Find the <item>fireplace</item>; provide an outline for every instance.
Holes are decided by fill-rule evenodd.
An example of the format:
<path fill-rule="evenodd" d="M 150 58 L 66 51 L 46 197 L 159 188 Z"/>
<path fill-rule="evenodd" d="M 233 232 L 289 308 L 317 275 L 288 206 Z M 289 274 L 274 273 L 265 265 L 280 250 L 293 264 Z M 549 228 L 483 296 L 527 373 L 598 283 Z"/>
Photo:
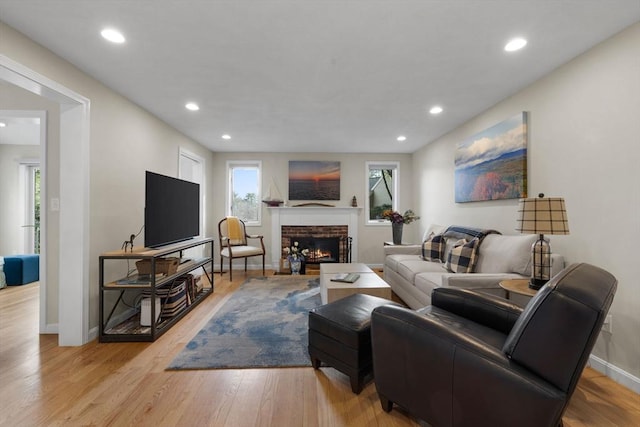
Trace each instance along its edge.
<path fill-rule="evenodd" d="M 282 226 L 282 248 L 290 247 L 294 242 L 298 242 L 299 249 L 308 249 L 310 253 L 305 259 L 306 264 L 318 264 L 328 262 L 335 263 L 339 262 L 343 263 L 347 262 L 351 262 L 351 245 L 352 239 L 347 235 L 348 231 L 348 226 L 344 225 L 336 226 Z"/>
<path fill-rule="evenodd" d="M 309 236 L 317 238 L 334 237 L 341 236 L 340 257 L 346 260 L 340 262 L 358 262 L 358 233 L 359 223 L 358 218 L 362 209 L 358 207 L 318 207 L 314 206 L 294 207 L 281 206 L 267 208 L 271 218 L 271 257 L 274 270 L 279 271 L 279 264 L 283 254 L 283 248 L 288 246 L 291 237 L 300 238 Z M 303 227 L 323 227 L 305 230 L 299 229 L 290 230 L 286 227 Z"/>

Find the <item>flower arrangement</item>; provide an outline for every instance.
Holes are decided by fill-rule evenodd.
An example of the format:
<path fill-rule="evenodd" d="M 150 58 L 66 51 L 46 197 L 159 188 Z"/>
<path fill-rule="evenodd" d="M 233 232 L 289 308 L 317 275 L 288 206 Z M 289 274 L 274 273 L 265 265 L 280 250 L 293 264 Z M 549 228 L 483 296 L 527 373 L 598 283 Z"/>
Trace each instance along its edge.
<path fill-rule="evenodd" d="M 300 249 L 299 242 L 295 241 L 290 247 L 285 247 L 284 250 L 290 262 L 292 260 L 297 260 L 304 261 L 304 257 L 309 255 L 309 249 Z"/>
<path fill-rule="evenodd" d="M 391 210 L 385 210 L 382 215 L 385 219 L 391 220 L 390 221 L 395 224 L 409 224 L 421 218 L 415 214 L 410 208 L 402 216 L 399 212 Z"/>

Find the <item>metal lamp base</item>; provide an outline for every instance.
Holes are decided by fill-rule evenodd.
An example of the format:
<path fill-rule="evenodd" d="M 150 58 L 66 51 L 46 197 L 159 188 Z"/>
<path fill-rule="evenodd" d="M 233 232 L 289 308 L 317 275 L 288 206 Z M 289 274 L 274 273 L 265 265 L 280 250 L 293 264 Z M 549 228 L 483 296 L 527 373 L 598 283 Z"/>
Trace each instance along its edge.
<path fill-rule="evenodd" d="M 548 282 L 548 280 L 546 280 L 531 278 L 530 282 L 528 287 L 531 289 L 538 290 Z"/>

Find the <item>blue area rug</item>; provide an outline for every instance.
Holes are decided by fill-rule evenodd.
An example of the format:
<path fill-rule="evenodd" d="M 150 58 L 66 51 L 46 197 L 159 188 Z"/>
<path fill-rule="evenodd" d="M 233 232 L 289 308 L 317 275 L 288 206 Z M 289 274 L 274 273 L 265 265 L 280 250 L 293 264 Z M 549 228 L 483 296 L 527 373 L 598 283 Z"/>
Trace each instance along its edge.
<path fill-rule="evenodd" d="M 308 312 L 321 304 L 319 290 L 319 278 L 283 276 L 273 276 L 268 278 L 251 278 L 241 285 L 231 297 L 187 345 L 170 364 L 168 369 L 202 369 L 247 368 L 311 366 L 307 350 L 308 340 Z"/>

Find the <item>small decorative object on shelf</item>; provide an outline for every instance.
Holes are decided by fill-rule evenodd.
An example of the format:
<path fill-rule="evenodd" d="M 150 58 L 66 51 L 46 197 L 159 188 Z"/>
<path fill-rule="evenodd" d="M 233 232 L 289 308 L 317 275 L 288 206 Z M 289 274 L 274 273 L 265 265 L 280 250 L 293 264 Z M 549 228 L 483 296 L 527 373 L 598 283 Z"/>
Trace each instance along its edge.
<path fill-rule="evenodd" d="M 125 240 L 122 245 L 121 249 L 125 251 L 126 252 L 127 251 L 127 247 L 130 247 L 130 251 L 133 252 L 134 240 L 136 236 L 135 234 L 131 234 L 129 240 Z"/>
<path fill-rule="evenodd" d="M 267 206 L 271 207 L 275 207 L 280 206 L 283 202 L 282 198 L 273 180 L 273 178 L 264 199 L 262 200 Z"/>
<path fill-rule="evenodd" d="M 409 208 L 402 216 L 399 212 L 391 210 L 385 210 L 382 215 L 382 217 L 391 221 L 392 227 L 393 243 L 399 246 L 402 242 L 402 233 L 404 224 L 409 224 L 415 221 L 421 219 Z"/>
<path fill-rule="evenodd" d="M 358 206 L 357 204 L 357 200 L 355 194 L 352 199 L 351 204 L 352 207 L 356 207 Z"/>
<path fill-rule="evenodd" d="M 294 241 L 290 247 L 284 248 L 284 251 L 287 255 L 287 259 L 290 265 L 292 274 L 304 274 L 303 268 L 305 257 L 309 255 L 309 250 L 305 248 L 304 250 L 299 247 L 299 242 Z"/>

